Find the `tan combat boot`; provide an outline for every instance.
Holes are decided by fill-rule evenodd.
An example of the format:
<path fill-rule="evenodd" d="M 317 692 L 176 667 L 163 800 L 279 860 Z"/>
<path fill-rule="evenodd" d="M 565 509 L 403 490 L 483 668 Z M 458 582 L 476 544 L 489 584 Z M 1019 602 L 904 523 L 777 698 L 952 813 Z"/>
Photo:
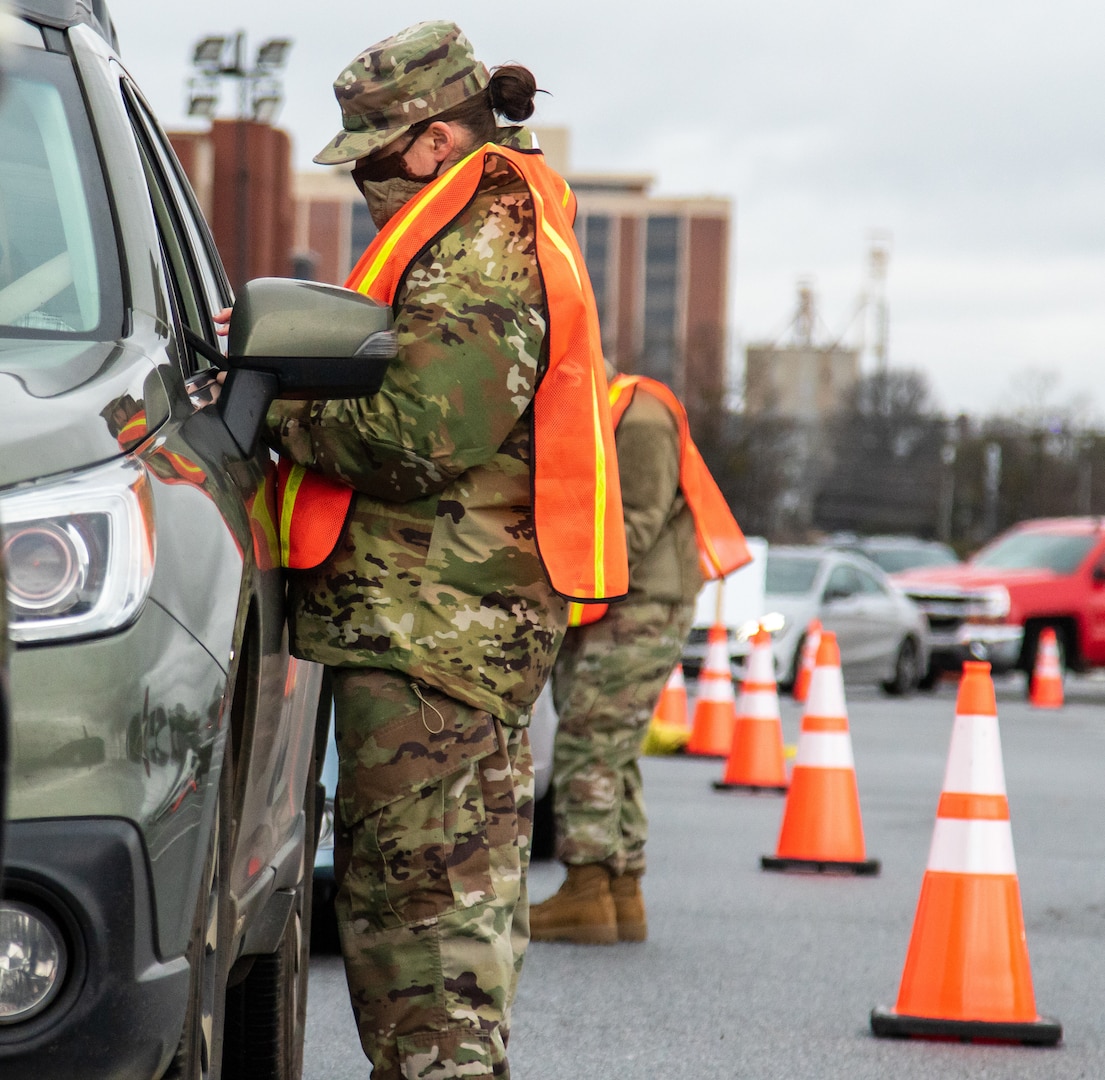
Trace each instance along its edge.
<path fill-rule="evenodd" d="M 627 872 L 611 880 L 610 889 L 615 907 L 618 936 L 619 941 L 638 942 L 645 941 L 647 937 L 647 923 L 643 897 L 640 886 L 641 873 Z"/>
<path fill-rule="evenodd" d="M 537 941 L 565 941 L 582 944 L 612 944 L 618 942 L 618 927 L 608 870 L 601 864 L 568 865 L 567 877 L 556 894 L 530 909 L 530 927 L 531 939 Z"/>

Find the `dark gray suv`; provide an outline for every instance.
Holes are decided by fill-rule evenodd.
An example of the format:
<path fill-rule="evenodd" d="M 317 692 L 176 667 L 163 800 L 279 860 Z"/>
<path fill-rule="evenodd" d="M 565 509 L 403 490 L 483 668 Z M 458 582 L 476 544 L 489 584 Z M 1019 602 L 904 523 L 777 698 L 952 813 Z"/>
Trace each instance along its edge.
<path fill-rule="evenodd" d="M 18 0 L 4 96 L 0 101 L 0 513 L 10 606 L 12 735 L 7 864 L 0 901 L 0 1074 L 5 1080 L 112 1077 L 297 1077 L 301 1069 L 319 751 L 329 713 L 320 668 L 288 658 L 272 454 L 256 444 L 258 425 L 273 396 L 342 397 L 373 393 L 392 345 L 387 312 L 347 290 L 276 280 L 249 283 L 236 303 L 229 358 L 222 355 L 212 316 L 233 300 L 218 255 L 165 135 L 117 56 L 103 0 Z M 215 368 L 230 372 L 219 395 Z"/>

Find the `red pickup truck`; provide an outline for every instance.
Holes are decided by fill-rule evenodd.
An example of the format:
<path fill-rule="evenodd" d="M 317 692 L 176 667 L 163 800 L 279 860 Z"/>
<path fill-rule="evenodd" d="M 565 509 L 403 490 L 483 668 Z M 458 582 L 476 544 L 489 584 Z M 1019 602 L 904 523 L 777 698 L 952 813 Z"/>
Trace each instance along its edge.
<path fill-rule="evenodd" d="M 1056 630 L 1062 668 L 1080 671 L 1105 666 L 1105 519 L 1094 517 L 1062 517 L 1024 521 L 1001 534 L 963 564 L 905 571 L 892 577 L 896 584 L 924 610 L 931 628 L 931 665 L 924 685 L 932 686 L 945 671 L 958 671 L 964 659 L 989 660 L 995 673 L 1033 669 L 1040 630 L 1049 625 Z"/>

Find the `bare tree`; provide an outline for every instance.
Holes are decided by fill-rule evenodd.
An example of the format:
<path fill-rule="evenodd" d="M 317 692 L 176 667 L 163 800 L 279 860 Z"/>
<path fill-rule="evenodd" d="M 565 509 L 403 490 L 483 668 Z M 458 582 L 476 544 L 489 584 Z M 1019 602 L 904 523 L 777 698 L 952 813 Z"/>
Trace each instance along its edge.
<path fill-rule="evenodd" d="M 942 469 L 945 423 L 932 407 L 929 383 L 922 372 L 903 369 L 883 369 L 859 380 L 842 411 L 838 412 L 827 427 L 827 445 L 832 459 L 814 503 L 813 519 L 824 530 L 846 529 L 864 533 L 885 531 L 934 536 L 941 532 L 941 519 L 947 515 L 941 504 Z"/>

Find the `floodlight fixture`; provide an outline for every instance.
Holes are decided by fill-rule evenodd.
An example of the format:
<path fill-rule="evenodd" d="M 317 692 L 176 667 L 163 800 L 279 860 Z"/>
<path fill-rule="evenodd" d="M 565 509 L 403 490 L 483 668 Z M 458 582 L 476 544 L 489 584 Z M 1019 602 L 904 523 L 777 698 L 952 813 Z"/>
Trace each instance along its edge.
<path fill-rule="evenodd" d="M 273 121 L 282 102 L 281 87 L 279 81 L 274 78 L 269 77 L 252 80 L 251 107 L 252 118 L 256 121 L 267 124 Z"/>
<path fill-rule="evenodd" d="M 205 70 L 216 70 L 221 67 L 222 58 L 227 42 L 227 37 L 219 35 L 213 35 L 202 38 L 195 46 L 193 56 L 193 64 Z"/>
<path fill-rule="evenodd" d="M 256 65 L 257 69 L 272 70 L 280 68 L 285 64 L 292 42 L 286 38 L 274 38 L 265 42 L 259 47 L 256 57 Z"/>
<path fill-rule="evenodd" d="M 193 51 L 193 62 L 197 72 L 190 81 L 189 115 L 213 119 L 219 102 L 219 79 L 225 77 L 239 80 L 239 120 L 251 119 L 270 124 L 282 102 L 281 86 L 274 75 L 285 63 L 292 41 L 287 38 L 269 38 L 258 48 L 252 69 L 247 69 L 245 62 L 245 32 L 239 31 L 232 35 L 208 35 L 197 41 Z"/>
<path fill-rule="evenodd" d="M 193 77 L 189 82 L 188 115 L 205 118 L 209 120 L 214 118 L 219 101 L 219 86 L 216 79 L 208 77 Z"/>

